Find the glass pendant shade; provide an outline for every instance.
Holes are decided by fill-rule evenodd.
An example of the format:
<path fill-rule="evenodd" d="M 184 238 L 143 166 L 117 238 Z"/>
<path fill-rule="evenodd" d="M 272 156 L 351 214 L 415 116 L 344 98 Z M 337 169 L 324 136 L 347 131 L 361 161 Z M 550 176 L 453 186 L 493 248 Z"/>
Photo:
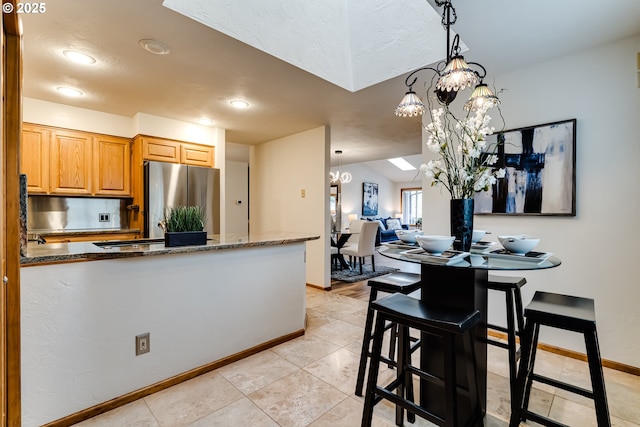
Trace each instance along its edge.
<path fill-rule="evenodd" d="M 412 91 L 408 91 L 405 95 L 400 103 L 395 110 L 395 115 L 397 116 L 408 117 L 421 115 L 426 112 L 426 107 L 416 93 Z"/>
<path fill-rule="evenodd" d="M 331 183 L 335 183 L 340 182 L 343 184 L 349 183 L 352 179 L 352 175 L 348 172 L 343 172 L 342 174 L 339 170 L 335 172 L 330 172 L 330 177 Z"/>
<path fill-rule="evenodd" d="M 446 66 L 436 84 L 436 89 L 456 92 L 480 83 L 477 73 L 470 68 L 462 56 L 454 56 Z"/>
<path fill-rule="evenodd" d="M 500 103 L 499 98 L 492 92 L 486 84 L 480 82 L 475 88 L 471 96 L 464 106 L 465 111 L 474 111 L 483 106 L 488 104 L 488 108 L 492 108 Z"/>

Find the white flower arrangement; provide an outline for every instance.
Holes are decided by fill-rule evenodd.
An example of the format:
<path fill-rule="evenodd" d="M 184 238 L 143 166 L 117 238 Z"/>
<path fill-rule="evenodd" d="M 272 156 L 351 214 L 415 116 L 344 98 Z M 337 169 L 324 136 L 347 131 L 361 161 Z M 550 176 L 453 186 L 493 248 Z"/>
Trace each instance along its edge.
<path fill-rule="evenodd" d="M 429 136 L 426 143 L 429 150 L 440 155 L 440 160 L 432 160 L 425 164 L 421 165 L 421 169 L 430 180 L 432 186 L 442 185 L 447 189 L 453 199 L 472 198 L 475 192 L 486 191 L 495 183 L 497 178 L 503 178 L 506 170 L 500 169 L 494 172 L 492 166 L 499 160 L 496 154 L 497 146 L 491 147 L 492 151 L 488 151 L 486 136 L 494 133 L 495 129 L 489 126 L 491 118 L 487 113 L 489 107 L 485 106 L 468 113 L 464 119 L 458 120 L 446 105 L 445 107 L 430 110 L 431 122 L 424 127 Z"/>

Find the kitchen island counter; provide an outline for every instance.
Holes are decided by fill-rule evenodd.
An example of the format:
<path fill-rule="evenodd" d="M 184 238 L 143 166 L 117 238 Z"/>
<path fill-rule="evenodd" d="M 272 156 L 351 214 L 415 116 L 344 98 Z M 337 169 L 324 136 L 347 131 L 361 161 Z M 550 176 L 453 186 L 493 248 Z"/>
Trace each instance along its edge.
<path fill-rule="evenodd" d="M 132 245 L 104 245 L 98 246 L 90 242 L 37 244 L 31 241 L 27 246 L 26 254 L 21 258 L 21 266 L 44 264 L 99 260 L 104 259 L 127 258 L 142 256 L 154 256 L 172 254 L 211 251 L 298 243 L 318 239 L 320 236 L 311 236 L 307 234 L 284 232 L 267 233 L 242 235 L 237 234 L 215 235 L 209 237 L 206 245 L 197 246 L 165 247 L 164 243 L 144 243 L 146 239 L 134 240 L 130 241 Z"/>
<path fill-rule="evenodd" d="M 214 236 L 206 245 L 165 248 L 163 243 L 118 246 L 116 242 L 100 243 L 102 247 L 89 243 L 30 244 L 21 269 L 21 329 L 22 421 L 25 426 L 49 424 L 53 426 L 69 425 L 144 396 L 304 334 L 305 322 L 306 267 L 307 241 L 318 238 L 310 234 L 278 232 L 247 236 Z M 135 336 L 150 333 L 148 353 L 136 356 Z"/>

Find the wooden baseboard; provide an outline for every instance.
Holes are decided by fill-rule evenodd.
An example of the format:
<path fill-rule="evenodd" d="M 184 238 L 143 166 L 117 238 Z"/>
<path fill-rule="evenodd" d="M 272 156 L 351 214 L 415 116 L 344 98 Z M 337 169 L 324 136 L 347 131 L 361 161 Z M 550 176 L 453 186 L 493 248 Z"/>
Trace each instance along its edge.
<path fill-rule="evenodd" d="M 587 362 L 586 354 L 550 345 L 542 343 L 539 343 L 537 348 L 553 353 L 579 360 Z M 638 376 L 640 376 L 640 368 L 609 360 L 605 359 L 602 359 L 602 366 L 605 367 L 623 372 Z M 507 335 L 501 332 L 489 330 L 487 334 L 493 337 L 507 341 Z"/>
<path fill-rule="evenodd" d="M 317 289 L 326 291 L 330 291 L 332 289 L 330 285 L 328 288 L 313 284 L 306 283 L 306 286 Z"/>
<path fill-rule="evenodd" d="M 160 391 L 237 361 L 303 335 L 305 331 L 303 329 L 269 341 L 243 351 L 183 373 L 111 400 L 94 406 L 49 423 L 42 427 L 64 427 L 72 425 L 96 416 Z"/>

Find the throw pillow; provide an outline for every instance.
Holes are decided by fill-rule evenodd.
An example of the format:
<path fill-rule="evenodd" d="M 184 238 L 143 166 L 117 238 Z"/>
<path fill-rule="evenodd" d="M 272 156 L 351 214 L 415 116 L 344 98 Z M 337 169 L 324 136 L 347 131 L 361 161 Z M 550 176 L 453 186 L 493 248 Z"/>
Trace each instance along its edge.
<path fill-rule="evenodd" d="M 395 230 L 402 229 L 402 225 L 401 224 L 400 219 L 388 219 L 387 222 L 387 229 L 390 230 Z"/>
<path fill-rule="evenodd" d="M 375 220 L 379 225 L 380 230 L 386 230 L 386 228 L 384 224 L 381 220 Z"/>

